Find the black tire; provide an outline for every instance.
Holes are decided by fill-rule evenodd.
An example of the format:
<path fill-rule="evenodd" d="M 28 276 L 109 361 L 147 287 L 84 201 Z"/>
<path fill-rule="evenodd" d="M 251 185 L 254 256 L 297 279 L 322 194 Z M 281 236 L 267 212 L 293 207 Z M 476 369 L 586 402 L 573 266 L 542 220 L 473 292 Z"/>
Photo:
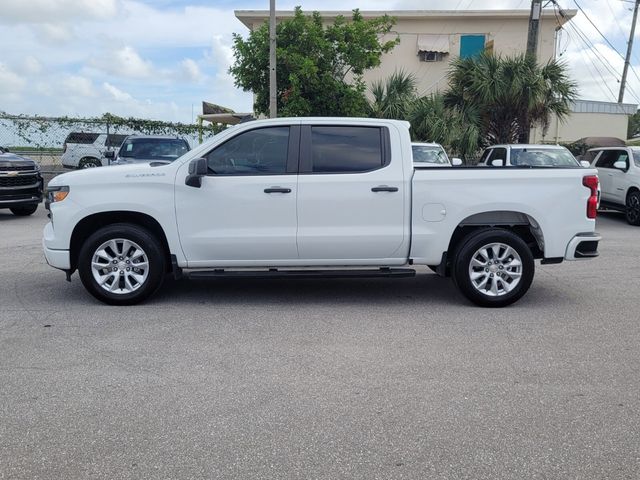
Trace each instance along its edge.
<path fill-rule="evenodd" d="M 640 226 L 640 191 L 631 191 L 627 196 L 625 208 L 625 216 L 628 223 L 635 226 Z"/>
<path fill-rule="evenodd" d="M 165 256 L 161 244 L 155 236 L 144 228 L 130 224 L 122 223 L 106 226 L 92 234 L 84 243 L 79 254 L 77 267 L 82 282 L 86 289 L 97 299 L 107 304 L 114 305 L 132 305 L 142 302 L 158 290 L 162 283 L 165 273 Z M 146 257 L 147 269 L 145 278 L 134 290 L 127 292 L 124 283 L 125 277 L 116 276 L 118 283 L 124 288 L 117 288 L 113 291 L 107 291 L 108 285 L 102 287 L 95 278 L 92 262 L 99 247 L 108 242 L 116 239 L 123 239 L 138 245 Z M 124 258 L 133 258 L 125 255 L 120 260 L 117 266 L 106 263 L 110 268 L 101 271 L 106 271 L 105 276 L 109 275 L 114 277 L 117 273 L 110 273 L 111 267 L 115 269 L 120 268 Z M 124 243 L 118 242 L 118 246 L 124 251 Z M 126 275 L 119 271 L 117 275 Z M 136 264 L 130 263 L 133 268 Z M 129 279 L 129 273 L 125 273 Z M 115 284 L 115 279 L 111 284 Z"/>
<path fill-rule="evenodd" d="M 82 169 L 89 168 L 101 167 L 102 163 L 98 159 L 91 157 L 86 157 L 81 159 L 78 165 L 78 168 Z"/>
<path fill-rule="evenodd" d="M 533 280 L 535 267 L 533 256 L 529 247 L 520 237 L 507 230 L 495 228 L 477 231 L 463 240 L 455 255 L 452 272 L 454 282 L 462 294 L 476 305 L 495 308 L 504 307 L 515 302 L 523 296 L 529 289 Z M 483 258 L 482 254 L 476 256 L 483 248 L 493 244 L 498 244 L 510 247 L 520 258 L 519 280 L 514 279 L 518 269 L 514 265 L 515 256 L 506 256 L 503 261 L 502 256 L 507 254 L 508 249 L 498 247 L 498 258 L 492 258 L 494 254 L 493 247 L 488 253 L 485 267 L 471 265 L 472 260 Z M 473 269 L 473 275 L 478 275 L 478 286 L 471 278 Z M 476 265 L 480 262 L 474 261 Z"/>
<path fill-rule="evenodd" d="M 31 215 L 36 212 L 38 206 L 36 203 L 35 205 L 31 205 L 19 207 L 14 207 L 9 209 L 14 215 L 19 216 L 27 216 Z"/>

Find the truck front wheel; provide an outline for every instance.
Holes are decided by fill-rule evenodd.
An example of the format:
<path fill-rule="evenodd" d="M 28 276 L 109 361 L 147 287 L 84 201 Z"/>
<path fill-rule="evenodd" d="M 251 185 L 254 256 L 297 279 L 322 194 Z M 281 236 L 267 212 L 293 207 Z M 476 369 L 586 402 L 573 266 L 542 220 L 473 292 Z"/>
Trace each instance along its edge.
<path fill-rule="evenodd" d="M 81 248 L 78 259 L 78 269 L 81 280 L 86 289 L 97 299 L 110 305 L 130 305 L 139 303 L 154 293 L 161 285 L 165 270 L 165 257 L 160 243 L 150 232 L 143 228 L 130 224 L 113 224 L 100 229 L 90 236 Z"/>
<path fill-rule="evenodd" d="M 500 229 L 486 229 L 472 234 L 464 240 L 454 259 L 453 278 L 461 293 L 474 303 L 484 307 L 502 307 L 512 304 L 524 295 L 529 289 L 533 279 L 535 266 L 533 256 L 527 244 L 518 236 L 508 230 Z"/>
<path fill-rule="evenodd" d="M 35 205 L 31 205 L 19 207 L 14 207 L 10 209 L 13 214 L 17 216 L 28 216 L 33 214 L 37 210 L 38 206 L 36 203 Z"/>

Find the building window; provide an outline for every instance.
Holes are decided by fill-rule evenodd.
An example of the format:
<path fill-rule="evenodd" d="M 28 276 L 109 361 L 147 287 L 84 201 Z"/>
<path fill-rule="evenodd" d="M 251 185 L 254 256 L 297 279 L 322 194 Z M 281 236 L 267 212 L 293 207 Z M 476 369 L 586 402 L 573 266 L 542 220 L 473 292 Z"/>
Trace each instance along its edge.
<path fill-rule="evenodd" d="M 460 58 L 466 58 L 473 57 L 479 55 L 484 51 L 485 47 L 485 35 L 462 35 L 460 38 Z"/>
<path fill-rule="evenodd" d="M 442 61 L 449 52 L 449 35 L 437 34 L 439 35 L 431 34 L 421 34 L 417 36 L 417 52 L 420 61 L 427 62 L 435 62 Z"/>
<path fill-rule="evenodd" d="M 442 61 L 444 57 L 445 53 L 432 51 L 420 51 L 418 53 L 420 61 L 425 62 L 435 62 Z"/>

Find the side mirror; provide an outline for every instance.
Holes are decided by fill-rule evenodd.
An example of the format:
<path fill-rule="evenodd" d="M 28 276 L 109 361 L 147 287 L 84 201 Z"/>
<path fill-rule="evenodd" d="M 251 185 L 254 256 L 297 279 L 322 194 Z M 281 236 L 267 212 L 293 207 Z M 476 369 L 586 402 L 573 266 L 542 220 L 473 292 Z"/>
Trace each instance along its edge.
<path fill-rule="evenodd" d="M 108 159 L 112 159 L 115 158 L 115 152 L 113 151 L 108 151 L 104 152 L 104 157 Z"/>
<path fill-rule="evenodd" d="M 185 185 L 193 187 L 200 188 L 202 184 L 202 177 L 208 174 L 208 169 L 207 158 L 198 158 L 193 160 L 189 163 L 188 172 L 189 173 L 185 180 Z"/>
<path fill-rule="evenodd" d="M 621 160 L 614 162 L 613 167 L 616 169 L 622 170 L 626 170 L 627 169 L 627 165 L 625 161 Z"/>
<path fill-rule="evenodd" d="M 504 164 L 504 160 L 500 159 L 495 159 L 491 161 L 491 165 L 497 167 L 502 167 Z"/>
<path fill-rule="evenodd" d="M 584 160 L 580 160 L 580 165 L 584 168 L 588 168 L 590 167 L 590 163 L 588 161 Z"/>
<path fill-rule="evenodd" d="M 452 158 L 452 165 L 455 166 L 461 166 L 463 163 L 463 161 L 459 158 Z"/>

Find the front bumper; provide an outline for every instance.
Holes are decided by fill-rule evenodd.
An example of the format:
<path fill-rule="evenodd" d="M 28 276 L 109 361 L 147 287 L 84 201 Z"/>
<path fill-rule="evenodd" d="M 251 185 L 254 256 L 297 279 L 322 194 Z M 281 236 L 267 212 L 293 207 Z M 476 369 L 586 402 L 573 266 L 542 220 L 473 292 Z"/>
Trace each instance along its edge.
<path fill-rule="evenodd" d="M 599 255 L 598 248 L 599 241 L 602 239 L 601 235 L 595 232 L 591 232 L 587 233 L 582 233 L 578 234 L 568 243 L 565 255 L 565 260 L 580 260 L 594 258 Z"/>
<path fill-rule="evenodd" d="M 45 258 L 48 264 L 53 267 L 64 270 L 71 270 L 70 254 L 69 250 L 52 249 L 47 246 L 53 241 L 54 235 L 53 228 L 51 223 L 49 223 L 44 227 L 43 238 L 43 249 Z"/>
<path fill-rule="evenodd" d="M 25 185 L 20 176 L 9 178 L 4 176 L 4 182 L 0 187 L 0 208 L 8 208 L 23 205 L 28 205 L 39 204 L 43 199 L 43 188 L 44 184 L 42 176 L 38 175 L 33 179 L 33 183 Z M 16 185 L 12 185 L 9 181 L 16 181 Z"/>

